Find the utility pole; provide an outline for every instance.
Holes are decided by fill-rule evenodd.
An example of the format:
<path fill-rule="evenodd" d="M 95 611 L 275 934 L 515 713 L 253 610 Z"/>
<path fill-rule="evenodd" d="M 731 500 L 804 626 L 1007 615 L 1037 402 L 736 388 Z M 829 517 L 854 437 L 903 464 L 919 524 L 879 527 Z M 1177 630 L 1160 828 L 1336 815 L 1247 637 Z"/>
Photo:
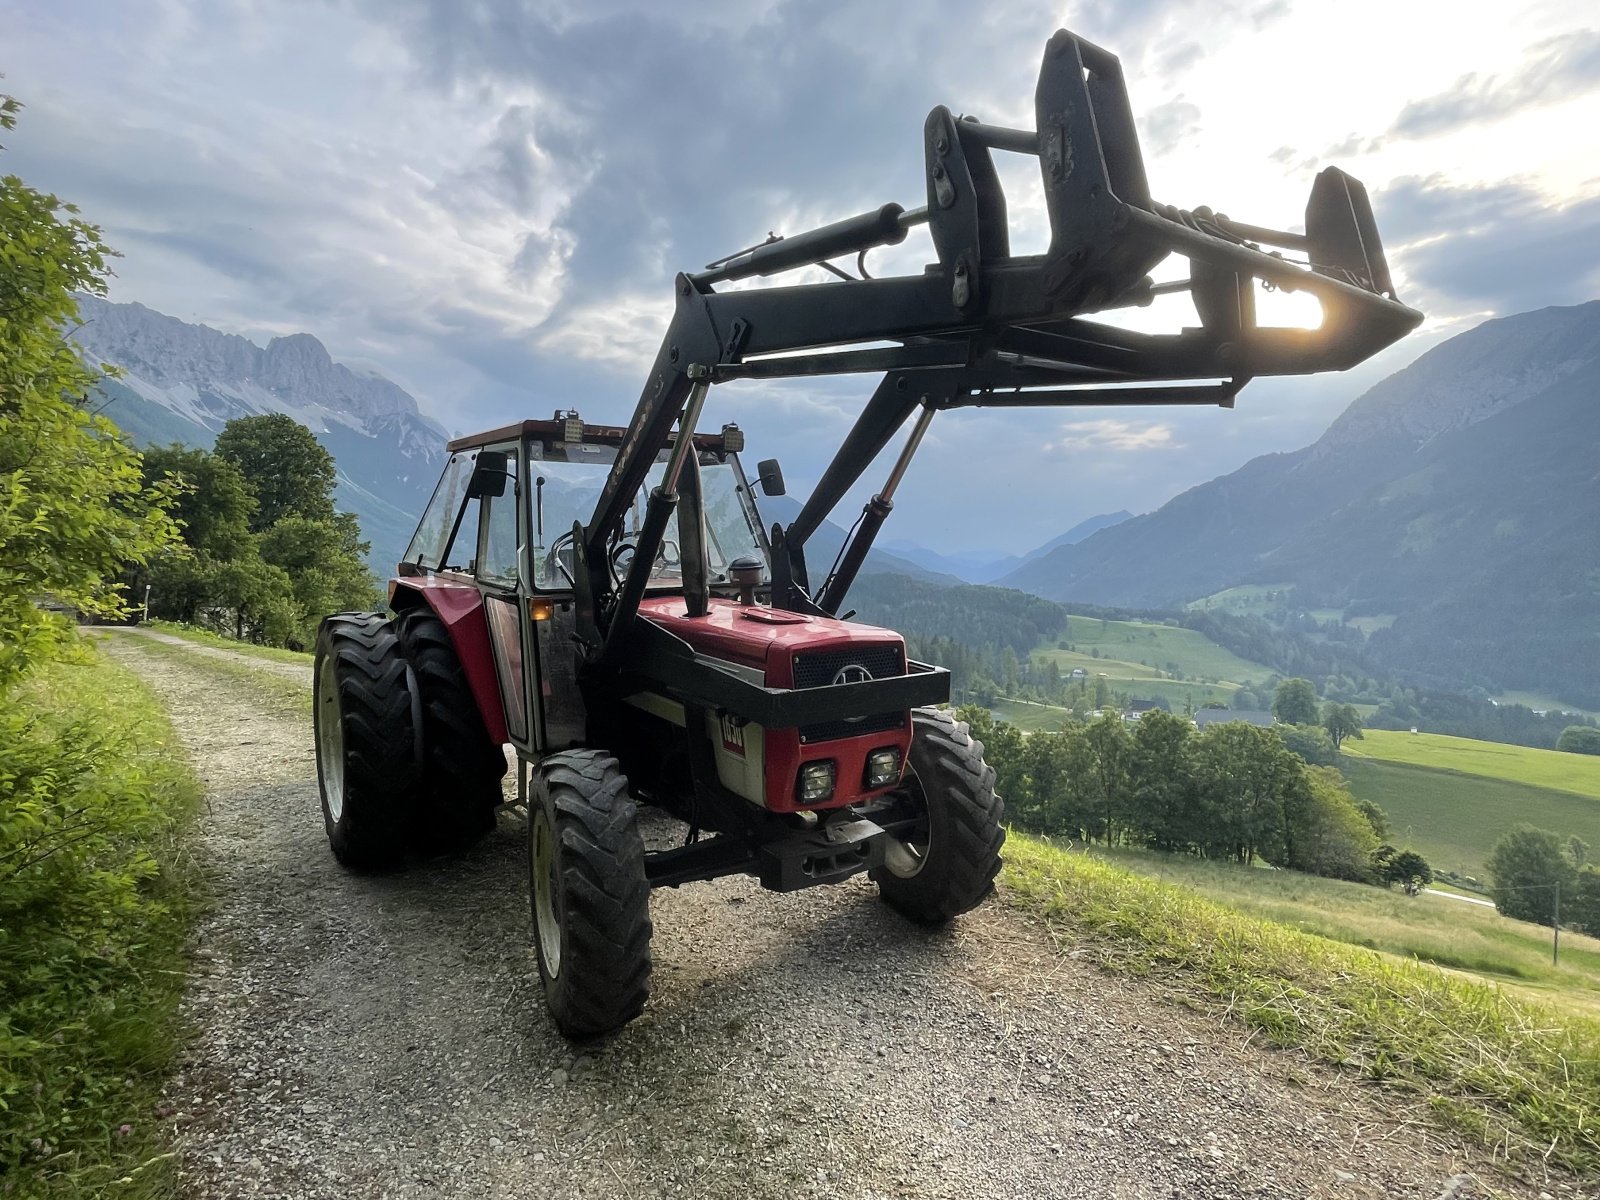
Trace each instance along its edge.
<path fill-rule="evenodd" d="M 1553 925 L 1552 962 L 1553 966 L 1558 965 L 1559 943 L 1560 897 L 1560 885 L 1558 879 L 1553 886 Z"/>

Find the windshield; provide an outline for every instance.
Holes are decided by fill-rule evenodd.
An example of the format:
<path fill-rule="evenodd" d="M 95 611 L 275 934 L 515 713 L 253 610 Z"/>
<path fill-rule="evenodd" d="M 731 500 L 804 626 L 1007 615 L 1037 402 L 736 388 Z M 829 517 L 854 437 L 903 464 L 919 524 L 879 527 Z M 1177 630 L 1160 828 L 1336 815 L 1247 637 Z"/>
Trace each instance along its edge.
<path fill-rule="evenodd" d="M 592 517 L 615 456 L 614 448 L 571 443 L 548 447 L 532 444 L 530 470 L 534 486 L 528 491 L 532 513 L 534 586 L 548 590 L 566 590 L 572 586 L 574 523 L 584 524 Z M 706 541 L 710 583 L 727 582 L 728 565 L 740 557 L 753 557 L 765 564 L 767 559 L 757 534 L 748 494 L 734 461 L 719 462 L 709 453 L 700 458 L 707 533 Z M 610 551 L 615 575 L 625 574 L 630 562 L 632 545 L 643 522 L 649 492 L 663 480 L 666 455 L 652 467 Z M 673 587 L 682 585 L 681 541 L 675 521 L 670 527 L 650 576 L 650 586 Z"/>

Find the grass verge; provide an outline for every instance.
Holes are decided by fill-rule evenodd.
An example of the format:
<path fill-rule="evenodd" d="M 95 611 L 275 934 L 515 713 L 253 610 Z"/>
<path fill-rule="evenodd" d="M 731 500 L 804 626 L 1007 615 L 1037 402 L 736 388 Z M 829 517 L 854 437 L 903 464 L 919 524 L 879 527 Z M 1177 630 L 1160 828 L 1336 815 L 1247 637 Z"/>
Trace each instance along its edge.
<path fill-rule="evenodd" d="M 202 874 L 185 850 L 184 832 L 199 804 L 201 789 L 160 704 L 131 672 L 95 653 L 84 662 L 47 668 L 7 697 L 0 728 L 0 1195 L 57 1198 L 172 1196 L 176 1189 L 175 1166 L 158 1109 L 161 1088 L 178 1045 L 178 1007 L 186 971 L 184 943 L 202 894 Z"/>
<path fill-rule="evenodd" d="M 1494 987 L 1462 979 L 1423 964 L 1403 962 L 1246 915 L 1180 887 L 1148 879 L 1083 853 L 1071 853 L 1016 833 L 1008 840 L 1003 892 L 1008 903 L 1042 917 L 1057 937 L 1072 936 L 1103 968 L 1158 977 L 1185 998 L 1231 1015 L 1275 1045 L 1299 1049 L 1307 1055 L 1423 1098 L 1436 1117 L 1516 1162 L 1539 1158 L 1580 1173 L 1600 1168 L 1600 1024 L 1510 998 Z"/>
<path fill-rule="evenodd" d="M 309 665 L 313 656 L 306 652 L 263 646 L 222 636 L 212 631 L 178 622 L 152 620 L 147 623 L 149 628 L 202 645 L 229 650 L 240 654 L 265 660 L 303 665 Z"/>

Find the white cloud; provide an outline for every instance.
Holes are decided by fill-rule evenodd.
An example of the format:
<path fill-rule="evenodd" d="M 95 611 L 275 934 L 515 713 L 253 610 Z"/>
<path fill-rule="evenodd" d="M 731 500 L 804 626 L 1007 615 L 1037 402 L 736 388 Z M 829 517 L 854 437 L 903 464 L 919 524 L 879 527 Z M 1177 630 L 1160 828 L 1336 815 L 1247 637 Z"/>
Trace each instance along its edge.
<path fill-rule="evenodd" d="M 1068 422 L 1062 425 L 1057 436 L 1041 448 L 1049 455 L 1085 450 L 1136 451 L 1181 449 L 1182 445 L 1175 440 L 1173 426 L 1164 423 L 1136 422 L 1104 417 L 1096 420 Z"/>

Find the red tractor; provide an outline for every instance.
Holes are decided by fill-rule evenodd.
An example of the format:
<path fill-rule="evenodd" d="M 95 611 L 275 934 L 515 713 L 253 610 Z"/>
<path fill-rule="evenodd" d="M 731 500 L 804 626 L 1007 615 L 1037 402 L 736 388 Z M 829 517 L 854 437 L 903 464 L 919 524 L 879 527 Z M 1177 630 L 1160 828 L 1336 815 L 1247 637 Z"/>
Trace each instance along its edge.
<path fill-rule="evenodd" d="M 509 742 L 517 754 L 517 800 L 527 805 L 534 941 L 552 1016 L 568 1036 L 603 1034 L 640 1014 L 649 993 L 650 889 L 743 873 L 784 892 L 869 874 L 888 903 L 917 923 L 943 923 L 983 901 L 1001 867 L 1002 806 L 980 746 L 948 712 L 949 674 L 908 658 L 900 635 L 839 617 L 844 599 L 892 505 L 893 494 L 935 412 L 963 406 L 1204 404 L 1226 406 L 1251 377 L 1348 368 L 1406 334 L 1421 315 L 1396 301 L 1367 197 L 1359 182 L 1331 168 L 1316 178 L 1301 233 L 1270 230 L 1151 200 L 1117 59 L 1063 30 L 1049 41 L 1036 94 L 1037 130 L 998 128 L 936 108 L 925 125 L 927 206 L 908 211 L 894 204 L 793 237 L 772 239 L 676 279 L 676 312 L 628 427 L 594 426 L 568 411 L 458 440 L 389 591 L 391 612 L 329 616 L 318 636 L 314 689 L 317 757 L 327 835 L 339 861 L 363 871 L 465 844 L 494 825 Z M 845 373 L 877 373 L 883 378 L 794 522 L 765 528 L 740 458 L 742 432 L 696 430 L 709 387 L 722 381 Z M 994 150 L 1037 156 L 1053 233 L 1046 255 L 1012 256 Z M 804 553 L 807 540 L 906 422 L 912 426 L 885 486 L 866 506 L 832 568 L 813 586 Z M 1200 325 L 1161 335 L 1088 320 L 1175 291 L 1190 296 Z M 1256 282 L 1315 295 L 1324 317 L 1316 330 L 1259 326 L 1253 300 Z M 926 224 L 937 260 L 916 275 L 872 278 L 865 254 Z M 838 281 L 718 292 L 718 284 L 820 264 Z M 642 804 L 677 818 L 681 844 L 647 851 L 637 824 Z M 1148 272 L 1173 253 L 1189 260 L 1189 278 L 1158 285 Z M 770 459 L 757 472 L 764 493 L 782 494 L 782 474 Z M 856 276 L 828 261 L 856 255 Z"/>

